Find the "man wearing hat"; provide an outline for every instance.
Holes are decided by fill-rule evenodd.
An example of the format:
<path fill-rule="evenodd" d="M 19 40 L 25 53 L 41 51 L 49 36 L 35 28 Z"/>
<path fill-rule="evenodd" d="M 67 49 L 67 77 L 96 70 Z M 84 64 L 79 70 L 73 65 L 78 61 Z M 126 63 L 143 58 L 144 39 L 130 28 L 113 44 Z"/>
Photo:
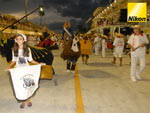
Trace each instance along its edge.
<path fill-rule="evenodd" d="M 145 49 L 146 44 L 150 43 L 149 42 L 145 34 L 141 33 L 140 28 L 142 28 L 138 25 L 134 25 L 136 26 L 133 26 L 133 30 L 134 34 L 131 35 L 128 41 L 129 46 L 131 49 L 131 74 L 130 72 L 131 76 L 131 80 L 134 82 L 136 82 L 136 77 L 139 80 L 141 80 L 141 74 L 144 69 L 146 65 L 146 61 L 145 57 L 146 47 Z M 139 58 L 140 64 L 140 66 L 138 70 L 136 70 L 137 61 Z"/>
<path fill-rule="evenodd" d="M 115 47 L 114 50 L 114 56 L 113 61 L 114 65 L 116 62 L 116 58 L 119 57 L 120 61 L 120 66 L 122 66 L 122 57 L 124 46 L 124 42 L 123 35 L 119 33 L 117 33 L 114 41 L 113 46 Z"/>

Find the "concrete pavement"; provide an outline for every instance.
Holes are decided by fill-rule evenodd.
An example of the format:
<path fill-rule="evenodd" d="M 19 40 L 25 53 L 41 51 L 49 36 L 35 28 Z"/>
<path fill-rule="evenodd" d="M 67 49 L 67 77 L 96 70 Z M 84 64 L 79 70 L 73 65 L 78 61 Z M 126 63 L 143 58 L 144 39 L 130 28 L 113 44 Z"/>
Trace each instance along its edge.
<path fill-rule="evenodd" d="M 150 85 L 150 55 L 147 55 L 147 65 L 142 75 L 143 80 L 133 83 L 130 79 L 130 68 L 129 57 L 124 54 L 123 65 L 124 66 L 120 67 L 117 58 L 117 65 L 111 64 L 112 58 L 112 53 L 107 51 L 107 58 L 101 58 L 101 56 L 90 55 L 89 64 L 87 65 L 82 64 L 81 57 L 78 62 L 78 67 L 81 89 L 82 96 L 84 108 L 85 113 L 149 113 L 150 109 L 149 104 L 150 106 L 150 89 L 149 91 Z M 36 93 L 31 99 L 33 106 L 29 109 L 26 105 L 24 109 L 19 109 L 19 104 L 16 100 L 13 94 L 13 90 L 11 86 L 11 81 L 8 73 L 3 71 L 7 64 L 4 58 L 0 58 L 0 100 L 0 113 L 21 113 L 19 112 L 26 113 L 76 113 L 76 97 L 75 88 L 76 90 L 75 83 L 74 74 L 66 72 L 65 68 L 66 68 L 65 63 L 60 57 L 60 51 L 53 51 L 55 57 L 54 62 L 54 66 L 56 73 L 56 77 L 58 85 L 56 87 L 53 80 L 40 80 L 40 87 Z"/>

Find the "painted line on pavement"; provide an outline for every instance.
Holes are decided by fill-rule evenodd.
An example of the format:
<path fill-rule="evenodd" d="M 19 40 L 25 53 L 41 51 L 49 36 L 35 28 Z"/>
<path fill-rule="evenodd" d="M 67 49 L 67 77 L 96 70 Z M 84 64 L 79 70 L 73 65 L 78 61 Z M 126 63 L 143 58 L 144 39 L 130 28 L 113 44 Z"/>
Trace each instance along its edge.
<path fill-rule="evenodd" d="M 75 83 L 76 97 L 76 112 L 79 113 L 86 113 L 84 111 L 84 107 L 83 102 L 81 89 L 80 85 L 80 81 L 79 74 L 77 69 L 77 65 L 76 67 L 75 72 Z"/>

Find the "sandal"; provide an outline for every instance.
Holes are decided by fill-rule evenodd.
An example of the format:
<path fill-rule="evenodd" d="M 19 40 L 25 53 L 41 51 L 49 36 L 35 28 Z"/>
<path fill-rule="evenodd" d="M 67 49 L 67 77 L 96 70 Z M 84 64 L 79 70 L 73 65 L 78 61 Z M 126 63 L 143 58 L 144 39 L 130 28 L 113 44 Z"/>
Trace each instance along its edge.
<path fill-rule="evenodd" d="M 32 103 L 30 102 L 26 104 L 29 106 L 27 107 L 31 107 L 32 105 Z"/>
<path fill-rule="evenodd" d="M 20 107 L 22 110 L 25 106 L 25 104 L 21 104 Z"/>

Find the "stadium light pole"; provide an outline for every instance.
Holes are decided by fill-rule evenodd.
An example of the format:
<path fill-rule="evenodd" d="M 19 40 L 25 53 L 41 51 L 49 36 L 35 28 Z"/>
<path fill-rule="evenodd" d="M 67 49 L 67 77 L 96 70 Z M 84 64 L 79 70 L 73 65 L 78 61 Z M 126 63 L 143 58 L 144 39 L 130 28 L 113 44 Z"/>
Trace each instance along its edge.
<path fill-rule="evenodd" d="M 43 6 L 40 6 L 38 7 L 29 13 L 18 20 L 15 21 L 15 22 L 10 25 L 9 25 L 0 31 L 4 31 L 8 28 L 11 27 L 22 20 L 35 12 L 41 8 Z M 44 15 L 44 11 L 43 9 L 42 15 Z"/>
<path fill-rule="evenodd" d="M 42 18 L 45 14 L 44 11 L 44 7 L 42 6 L 40 6 L 39 14 L 40 16 L 40 26 L 42 26 Z"/>

